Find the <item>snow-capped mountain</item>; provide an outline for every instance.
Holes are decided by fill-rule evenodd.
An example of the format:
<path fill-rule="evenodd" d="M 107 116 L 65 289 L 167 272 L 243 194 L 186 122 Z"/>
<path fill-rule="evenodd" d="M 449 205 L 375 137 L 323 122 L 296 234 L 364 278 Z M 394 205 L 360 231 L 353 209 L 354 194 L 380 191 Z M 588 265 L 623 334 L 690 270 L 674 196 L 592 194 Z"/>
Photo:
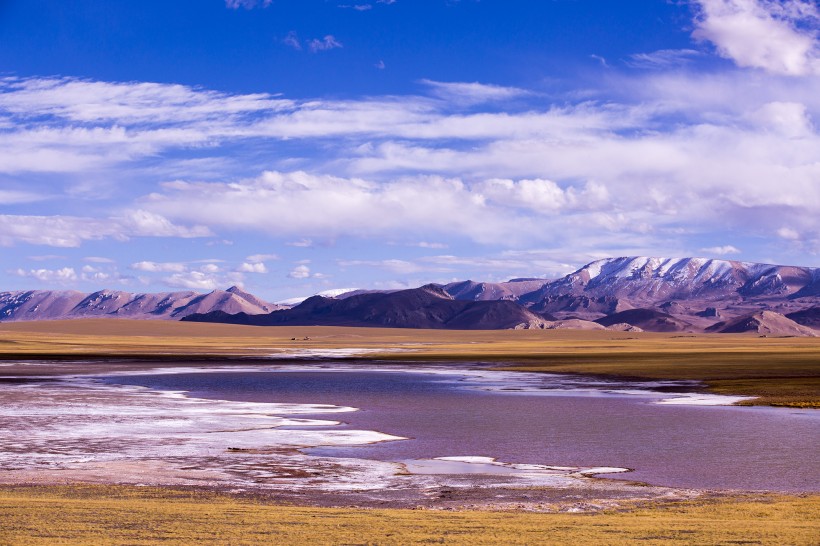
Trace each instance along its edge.
<path fill-rule="evenodd" d="M 818 269 L 700 258 L 682 258 L 624 257 L 595 261 L 573 273 L 545 287 L 548 294 L 570 294 L 582 293 L 651 301 L 696 298 L 757 297 L 786 297 L 795 295 L 818 280 Z"/>
<path fill-rule="evenodd" d="M 595 261 L 560 279 L 542 282 L 539 289 L 500 299 L 512 299 L 538 313 L 546 313 L 562 319 L 596 320 L 635 309 L 648 310 L 670 317 L 666 322 L 682 330 L 699 330 L 717 322 L 764 310 L 786 314 L 808 309 L 820 304 L 820 269 L 812 268 L 697 258 L 621 257 Z M 488 292 L 458 290 L 458 297 L 468 299 L 472 297 L 486 299 Z M 635 316 L 648 316 L 652 313 L 631 313 Z M 448 291 L 455 285 L 446 285 Z"/>

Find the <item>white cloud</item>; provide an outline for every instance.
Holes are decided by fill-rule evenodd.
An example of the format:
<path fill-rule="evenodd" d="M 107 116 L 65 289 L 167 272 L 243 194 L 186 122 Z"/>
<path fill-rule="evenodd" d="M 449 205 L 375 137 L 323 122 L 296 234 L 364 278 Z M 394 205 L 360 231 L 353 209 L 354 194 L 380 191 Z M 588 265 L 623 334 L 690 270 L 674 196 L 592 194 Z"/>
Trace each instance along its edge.
<path fill-rule="evenodd" d="M 267 269 L 265 264 L 261 262 L 250 263 L 246 262 L 240 265 L 237 269 L 238 272 L 255 273 L 267 273 Z"/>
<path fill-rule="evenodd" d="M 34 261 L 46 261 L 62 259 L 63 261 L 67 257 L 62 255 L 48 254 L 50 255 L 40 255 L 28 256 L 27 259 Z"/>
<path fill-rule="evenodd" d="M 423 272 L 444 271 L 450 271 L 450 269 L 445 269 L 426 266 L 410 261 L 399 259 L 387 259 L 383 260 L 339 260 L 338 265 L 342 267 L 373 267 L 386 270 L 398 274 L 407 274 Z"/>
<path fill-rule="evenodd" d="M 732 59 L 738 66 L 760 68 L 773 73 L 800 76 L 810 74 L 820 74 L 820 50 L 818 46 L 817 31 L 820 16 L 815 3 L 803 0 L 696 0 L 700 6 L 700 15 L 695 19 L 696 28 L 693 34 L 695 38 L 712 42 L 722 56 Z"/>
<path fill-rule="evenodd" d="M 183 85 L 142 82 L 110 82 L 65 78 L 28 78 L 6 77 L 0 79 L 0 111 L 23 118 L 30 117 L 48 118 L 52 121 L 62 119 L 93 124 L 103 122 L 99 127 L 89 129 L 81 128 L 46 132 L 40 136 L 56 141 L 70 137 L 74 141 L 97 144 L 103 136 L 125 142 L 132 138 L 123 126 L 135 123 L 149 123 L 166 127 L 164 131 L 152 134 L 152 140 L 184 140 L 188 130 L 174 127 L 175 122 L 209 122 L 219 128 L 223 122 L 255 112 L 274 111 L 289 107 L 293 103 L 264 94 L 233 95 L 188 87 Z M 39 131 L 22 135 L 32 137 L 44 131 Z"/>
<path fill-rule="evenodd" d="M 270 260 L 278 260 L 279 256 L 276 254 L 256 254 L 247 256 L 246 261 L 253 264 L 264 262 Z"/>
<path fill-rule="evenodd" d="M 777 133 L 787 138 L 811 138 L 814 129 L 812 121 L 808 113 L 806 105 L 795 102 L 785 102 L 775 101 L 764 104 L 746 117 L 763 129 Z"/>
<path fill-rule="evenodd" d="M 531 92 L 523 89 L 476 82 L 442 82 L 424 79 L 420 82 L 430 88 L 435 95 L 447 100 L 469 104 L 477 104 L 486 102 L 501 101 L 531 95 Z"/>
<path fill-rule="evenodd" d="M 344 9 L 352 9 L 358 11 L 368 11 L 373 8 L 372 4 L 340 4 L 336 7 Z"/>
<path fill-rule="evenodd" d="M 298 240 L 284 243 L 288 246 L 304 248 L 308 248 L 313 246 L 313 241 L 310 239 L 305 238 Z"/>
<path fill-rule="evenodd" d="M 582 255 L 605 248 L 621 248 L 626 235 L 636 248 L 698 248 L 710 232 L 721 243 L 727 231 L 774 239 L 785 217 L 802 235 L 815 232 L 820 209 L 820 153 L 818 76 L 730 68 L 699 74 L 692 70 L 606 71 L 601 89 L 584 96 L 544 96 L 517 89 L 470 82 L 428 82 L 424 89 L 430 96 L 371 97 L 354 100 L 286 100 L 269 94 L 233 95 L 178 85 L 98 82 L 65 78 L 0 78 L 0 117 L 11 119 L 0 134 L 0 172 L 83 172 L 83 178 L 103 179 L 112 192 L 105 199 L 122 198 L 123 208 L 98 217 L 0 215 L 0 246 L 26 243 L 71 247 L 92 240 L 145 236 L 178 237 L 221 236 L 240 240 L 246 233 L 263 234 L 282 240 L 334 241 L 340 237 L 386 238 L 397 242 L 464 239 L 508 248 L 569 246 Z M 768 10 L 771 20 L 807 36 L 812 26 L 797 22 L 813 18 L 809 3 L 727 2 L 709 4 Z M 206 170 L 178 161 L 185 148 L 207 149 Z M 275 150 L 264 162 L 277 170 L 254 177 L 259 161 L 251 150 Z M 134 185 L 119 181 L 122 171 L 144 175 L 150 161 L 150 176 Z M 677 53 L 657 52 L 650 59 L 656 64 L 675 61 Z M 147 188 L 136 202 L 123 188 Z M 699 231 L 698 242 L 682 242 L 688 232 Z M 289 140 L 288 146 L 270 146 L 270 139 Z M 740 238 L 731 238 L 748 253 L 750 247 Z M 245 152 L 252 161 L 230 159 Z M 96 192 L 88 189 L 80 198 L 91 199 Z M 166 165 L 173 176 L 158 175 Z M 155 187 L 155 180 L 172 181 Z"/>
<path fill-rule="evenodd" d="M 285 37 L 282 41 L 282 43 L 300 52 L 303 48 L 300 40 L 297 33 L 294 31 L 290 31 Z"/>
<path fill-rule="evenodd" d="M 423 241 L 410 245 L 413 246 L 417 246 L 421 248 L 436 249 L 446 249 L 449 245 L 444 243 L 432 242 L 428 242 Z"/>
<path fill-rule="evenodd" d="M 160 215 L 142 210 L 136 210 L 116 218 L 104 219 L 68 216 L 46 216 L 0 215 L 0 246 L 11 246 L 18 242 L 59 247 L 78 247 L 85 241 L 111 238 L 123 241 L 133 237 L 180 237 L 184 238 L 203 237 L 210 235 L 209 229 L 201 226 L 187 227 L 176 225 Z"/>
<path fill-rule="evenodd" d="M 305 265 L 300 265 L 292 269 L 288 275 L 289 278 L 298 279 L 304 279 L 310 277 L 310 268 Z"/>
<path fill-rule="evenodd" d="M 776 232 L 778 236 L 784 239 L 791 240 L 800 240 L 800 234 L 797 230 L 787 227 L 781 227 Z"/>
<path fill-rule="evenodd" d="M 214 235 L 209 229 L 203 226 L 197 226 L 187 227 L 175 225 L 162 216 L 154 213 L 143 210 L 137 210 L 117 219 L 126 236 L 169 237 L 191 238 L 206 237 Z"/>
<path fill-rule="evenodd" d="M 626 64 L 635 68 L 656 69 L 666 69 L 686 64 L 690 62 L 695 58 L 702 55 L 699 51 L 691 49 L 665 49 L 647 53 L 632 54 Z"/>
<path fill-rule="evenodd" d="M 594 54 L 590 54 L 589 57 L 599 62 L 601 66 L 606 67 L 604 68 L 609 68 L 609 65 L 605 57 L 598 55 Z"/>
<path fill-rule="evenodd" d="M 7 205 L 38 202 L 49 198 L 46 196 L 31 192 L 12 190 L 4 190 L 0 189 L 0 205 Z"/>
<path fill-rule="evenodd" d="M 705 252 L 709 254 L 722 255 L 736 254 L 740 254 L 741 250 L 731 245 L 725 245 L 723 246 L 709 247 L 700 249 L 701 252 Z"/>
<path fill-rule="evenodd" d="M 219 279 L 213 275 L 200 271 L 190 271 L 182 273 L 176 273 L 164 279 L 164 281 L 168 286 L 196 290 L 213 290 L 219 287 L 220 283 Z"/>
<path fill-rule="evenodd" d="M 32 278 L 43 282 L 52 283 L 69 284 L 77 281 L 79 277 L 74 269 L 70 267 L 64 267 L 56 270 L 42 269 L 32 269 L 28 270 L 20 269 L 15 270 L 15 274 L 22 277 Z"/>
<path fill-rule="evenodd" d="M 272 0 L 225 0 L 226 7 L 230 9 L 240 9 L 238 8 L 252 9 L 256 7 L 265 7 L 271 6 Z"/>
<path fill-rule="evenodd" d="M 149 272 L 183 272 L 187 270 L 187 266 L 185 264 L 177 262 L 163 262 L 142 261 L 131 264 L 130 268 L 134 270 Z"/>
<path fill-rule="evenodd" d="M 506 179 L 491 179 L 479 185 L 477 189 L 486 197 L 500 204 L 512 206 L 529 208 L 536 211 L 554 211 L 564 207 L 567 203 L 567 197 L 564 191 L 553 181 L 540 179 L 528 179 L 517 181 Z"/>
<path fill-rule="evenodd" d="M 333 35 L 327 35 L 320 39 L 311 39 L 307 44 L 310 51 L 315 53 L 343 47 L 343 44 L 336 39 Z"/>
<path fill-rule="evenodd" d="M 192 220 L 234 230 L 260 231 L 279 236 L 307 235 L 325 238 L 340 236 L 367 236 L 373 233 L 388 235 L 457 233 L 481 241 L 511 241 L 531 232 L 526 228 L 536 228 L 526 216 L 516 217 L 515 211 L 488 205 L 485 197 L 460 180 L 430 176 L 398 179 L 389 183 L 378 183 L 361 179 L 316 175 L 303 172 L 265 172 L 259 178 L 226 184 L 214 183 L 175 183 L 166 187 L 166 193 L 154 195 L 144 206 L 175 220 Z"/>

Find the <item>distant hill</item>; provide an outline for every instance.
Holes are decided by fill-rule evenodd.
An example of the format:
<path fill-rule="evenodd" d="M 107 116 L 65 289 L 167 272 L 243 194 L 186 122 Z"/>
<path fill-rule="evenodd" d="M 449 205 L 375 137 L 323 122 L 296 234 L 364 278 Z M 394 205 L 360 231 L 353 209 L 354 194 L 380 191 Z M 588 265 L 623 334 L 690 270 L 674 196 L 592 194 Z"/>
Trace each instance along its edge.
<path fill-rule="evenodd" d="M 770 311 L 761 311 L 729 321 L 719 323 L 709 328 L 709 330 L 721 333 L 738 333 L 753 332 L 761 335 L 772 336 L 800 336 L 819 337 L 820 333 L 806 326 L 801 325 L 794 321 L 778 313 Z"/>
<path fill-rule="evenodd" d="M 244 313 L 229 315 L 224 312 L 214 312 L 187 316 L 182 320 L 204 322 L 224 322 L 251 325 L 320 325 L 479 330 L 506 329 L 521 327 L 541 327 L 547 319 L 511 301 L 470 301 L 456 300 L 438 285 L 429 285 L 418 288 L 386 293 L 365 293 L 341 299 L 313 296 L 292 309 L 277 311 L 263 315 L 249 315 Z"/>
<path fill-rule="evenodd" d="M 644 331 L 661 332 L 673 332 L 690 331 L 693 326 L 668 314 L 658 311 L 650 309 L 631 309 L 624 311 L 618 312 L 596 320 L 595 322 L 603 326 L 608 327 L 618 324 L 628 324 L 639 328 Z"/>
<path fill-rule="evenodd" d="M 159 319 L 176 320 L 188 315 L 219 310 L 228 313 L 244 313 L 253 314 L 266 313 L 282 308 L 276 305 L 265 302 L 235 286 L 225 290 L 215 290 L 206 294 L 188 291 L 146 294 L 120 291 L 104 290 L 88 294 L 75 291 L 53 291 L 43 290 L 4 292 L 0 293 L 0 321 L 56 320 L 98 317 L 141 319 Z"/>
<path fill-rule="evenodd" d="M 789 314 L 785 316 L 801 325 L 810 327 L 816 329 L 820 329 L 820 306 L 816 306 Z"/>

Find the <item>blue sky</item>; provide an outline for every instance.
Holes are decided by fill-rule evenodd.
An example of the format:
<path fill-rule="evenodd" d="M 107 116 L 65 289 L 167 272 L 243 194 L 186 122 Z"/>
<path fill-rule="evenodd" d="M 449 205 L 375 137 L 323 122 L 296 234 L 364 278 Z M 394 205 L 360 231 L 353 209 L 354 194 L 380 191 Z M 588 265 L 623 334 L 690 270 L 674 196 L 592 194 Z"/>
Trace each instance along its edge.
<path fill-rule="evenodd" d="M 818 3 L 804 0 L 593 1 L 453 0 L 214 0 L 141 2 L 0 0 L 0 290 L 35 288 L 150 291 L 225 288 L 235 283 L 271 301 L 342 287 L 393 288 L 462 279 L 492 280 L 563 275 L 594 259 L 620 255 L 693 256 L 820 266 L 820 56 Z"/>

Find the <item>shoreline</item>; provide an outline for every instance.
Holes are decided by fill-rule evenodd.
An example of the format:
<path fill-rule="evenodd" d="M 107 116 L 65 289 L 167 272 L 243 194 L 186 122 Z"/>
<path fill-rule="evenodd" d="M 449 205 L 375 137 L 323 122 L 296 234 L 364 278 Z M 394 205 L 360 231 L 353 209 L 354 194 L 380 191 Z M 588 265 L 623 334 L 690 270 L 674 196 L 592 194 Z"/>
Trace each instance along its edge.
<path fill-rule="evenodd" d="M 670 487 L 636 484 L 629 479 L 597 478 L 594 474 L 621 472 L 629 469 L 584 467 L 553 467 L 451 457 L 449 461 L 476 467 L 470 471 L 410 472 L 406 463 L 309 455 L 301 451 L 310 447 L 356 445 L 403 439 L 397 436 L 376 431 L 334 429 L 339 420 L 317 420 L 316 415 L 342 415 L 357 408 L 324 405 L 257 402 L 241 402 L 190 397 L 182 392 L 113 384 L 100 384 L 95 378 L 108 373 L 183 373 L 193 371 L 190 361 L 182 368 L 155 368 L 156 361 L 124 370 L 97 370 L 80 375 L 73 374 L 42 376 L 29 376 L 10 383 L 0 395 L 8 409 L 10 387 L 21 387 L 17 404 L 35 404 L 39 421 L 45 417 L 56 430 L 11 447 L 23 453 L 34 454 L 31 446 L 46 445 L 58 436 L 65 456 L 80 462 L 39 455 L 37 465 L 27 470 L 19 456 L 0 477 L 0 483 L 7 485 L 28 483 L 57 484 L 69 481 L 176 487 L 211 482 L 208 488 L 276 492 L 281 495 L 304 495 L 307 490 L 316 498 L 332 493 L 381 505 L 408 507 L 424 503 L 430 489 L 457 490 L 476 501 L 464 491 L 482 491 L 481 498 L 518 496 L 521 490 L 544 488 L 544 493 L 528 495 L 555 500 L 564 490 L 585 491 L 586 497 L 651 498 L 662 496 L 689 498 L 702 494 Z M 108 443 L 119 428 L 126 428 L 128 432 L 116 433 L 114 443 L 121 446 L 114 457 L 103 448 L 86 449 L 84 445 L 102 438 Z M 174 441 L 173 454 L 163 449 L 152 451 L 139 441 L 143 433 L 159 444 Z M 178 441 L 179 433 L 196 442 L 192 452 Z M 109 427 L 99 421 L 104 413 L 113 413 L 116 421 Z M 253 483 L 262 468 L 273 484 Z M 169 426 L 180 429 L 170 436 L 160 433 Z M 486 472 L 482 465 L 508 470 L 504 472 Z M 36 388 L 36 399 L 28 399 L 27 387 Z M 181 466 L 167 463 L 181 456 L 186 457 Z M 96 421 L 91 430 L 81 430 L 88 420 Z M 139 442 L 141 447 L 133 455 L 127 450 Z M 93 406 L 84 403 L 89 398 L 97 400 Z M 147 471 L 153 475 L 148 481 L 143 478 Z M 299 414 L 311 415 L 310 419 L 299 418 Z M 199 368 L 204 374 L 214 368 Z M 198 409 L 207 405 L 204 415 Z M 416 463 L 434 463 L 436 459 Z"/>
<path fill-rule="evenodd" d="M 272 356 L 200 354 L 186 355 L 149 353 L 128 355 L 95 353 L 91 354 L 27 355 L 23 358 L 0 353 L 0 385 L 5 377 L 64 377 L 70 375 L 91 375 L 145 372 L 156 369 L 153 365 L 177 365 L 181 368 L 195 368 L 199 365 L 233 367 L 253 365 L 276 365 L 283 360 L 293 360 L 306 365 L 326 362 L 328 358 L 342 361 L 347 365 L 372 365 L 385 364 L 389 366 L 412 365 L 430 366 L 461 363 L 466 359 L 459 357 L 444 358 L 440 360 L 413 354 L 407 350 L 394 352 L 389 349 L 372 349 L 365 353 L 347 352 L 340 356 L 311 354 L 285 354 Z M 559 375 L 606 381 L 644 383 L 655 381 L 688 382 L 684 390 L 677 390 L 673 387 L 668 390 L 669 395 L 681 394 L 712 396 L 725 399 L 736 398 L 733 402 L 703 405 L 764 406 L 773 407 L 795 407 L 803 409 L 820 409 L 820 405 L 801 405 L 757 404 L 757 396 L 734 395 L 722 392 L 712 392 L 708 383 L 698 380 L 661 378 L 613 373 L 594 373 L 571 371 L 557 371 L 530 369 L 518 361 L 502 358 L 490 360 L 476 357 L 474 364 L 482 364 L 474 368 L 503 372 Z M 106 370 L 99 370 L 89 373 L 87 368 L 70 368 L 70 364 L 117 366 Z M 48 367 L 51 363 L 66 366 L 63 370 Z M 34 364 L 42 369 L 29 369 L 26 365 Z M 675 404 L 674 400 L 657 403 Z"/>
<path fill-rule="evenodd" d="M 179 445 L 174 450 L 187 454 L 183 466 L 191 471 L 182 472 L 173 465 L 113 462 L 54 470 L 15 471 L 16 479 L 0 474 L 0 484 L 58 484 L 74 481 L 81 483 L 147 485 L 170 487 L 201 485 L 210 490 L 269 491 L 283 498 L 318 506 L 334 498 L 345 506 L 433 507 L 500 506 L 515 502 L 536 511 L 537 506 L 573 506 L 577 497 L 608 510 L 633 501 L 679 500 L 728 494 L 727 490 L 685 489 L 634 482 L 627 473 L 622 478 L 593 476 L 628 470 L 515 464 L 464 455 L 414 461 L 417 469 L 447 463 L 443 469 L 411 473 L 405 463 L 308 455 L 300 451 L 314 446 L 349 445 L 395 440 L 401 437 L 376 431 L 332 430 L 338 421 L 316 420 L 316 414 L 341 415 L 357 408 L 322 405 L 230 401 L 188 397 L 181 391 L 163 391 L 142 387 L 100 384 L 92 378 L 103 376 L 220 371 L 251 371 L 258 366 L 301 369 L 318 361 L 314 360 L 282 365 L 281 360 L 246 358 L 228 360 L 222 357 L 219 362 L 174 359 L 175 366 L 168 367 L 165 359 L 98 361 L 104 369 L 88 370 L 78 374 L 47 364 L 49 375 L 21 375 L 8 386 L 46 383 L 37 392 L 46 399 L 26 401 L 42 408 L 51 388 L 88 389 L 93 397 L 111 395 L 113 402 L 143 412 L 145 399 L 153 400 L 153 415 L 171 414 L 185 417 L 185 405 L 195 408 L 207 402 L 211 419 L 218 419 L 221 433 L 283 428 L 287 440 L 274 444 L 229 437 L 207 449 L 209 463 L 196 463 L 196 452 L 187 452 Z M 396 371 L 375 366 L 373 360 L 360 359 L 342 364 L 321 359 L 332 367 L 347 366 L 388 372 Z M 267 476 L 286 476 L 271 486 L 253 485 L 254 473 Z M 448 370 L 444 365 L 435 369 L 446 372 L 497 371 L 486 368 Z M 79 440 L 90 441 L 96 435 L 107 437 L 105 427 Z M 482 465 L 491 465 L 496 472 L 474 472 Z M 304 429 L 317 426 L 323 429 L 317 437 Z M 39 373 L 37 363 L 18 364 Z M 149 455 L 148 460 L 160 461 L 169 454 Z M 158 400 L 174 401 L 170 406 L 154 403 Z M 334 443 L 334 433 L 341 433 L 341 443 Z M 236 412 L 244 414 L 241 421 L 233 422 Z M 55 417 L 66 418 L 64 410 L 54 412 Z M 152 430 L 150 438 L 166 442 Z M 194 427 L 197 435 L 213 433 Z M 151 474 L 154 481 L 134 478 Z M 253 422 L 263 415 L 271 422 Z M 313 416 L 308 420 L 300 419 L 299 413 Z M 400 371 L 421 372 L 408 366 Z M 133 444 L 135 439 L 118 440 Z M 457 472 L 445 471 L 460 466 Z M 70 365 L 84 364 L 75 360 Z M 506 372 L 516 376 L 521 372 Z"/>
<path fill-rule="evenodd" d="M 669 334 L 555 330 L 461 331 L 331 327 L 260 327 L 157 321 L 79 319 L 68 321 L 0 323 L 0 374 L 11 360 L 33 360 L 60 362 L 82 359 L 97 361 L 107 359 L 146 360 L 172 362 L 264 358 L 295 351 L 334 352 L 356 348 L 368 352 L 362 360 L 422 361 L 477 360 L 514 370 L 571 373 L 623 379 L 697 380 L 703 382 L 707 393 L 753 397 L 742 404 L 820 409 L 820 338 L 763 338 L 735 334 L 678 336 Z"/>

